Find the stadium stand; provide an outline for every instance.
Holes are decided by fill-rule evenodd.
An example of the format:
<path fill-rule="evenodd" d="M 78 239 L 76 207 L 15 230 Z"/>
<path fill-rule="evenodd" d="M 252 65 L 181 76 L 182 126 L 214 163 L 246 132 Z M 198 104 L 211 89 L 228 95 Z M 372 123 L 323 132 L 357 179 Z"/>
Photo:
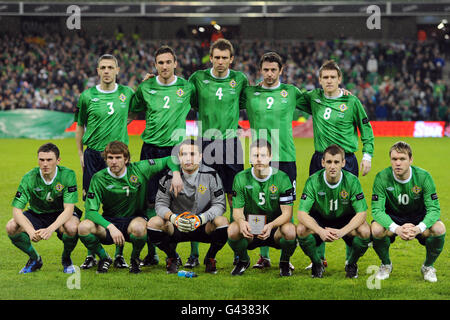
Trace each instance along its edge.
<path fill-rule="evenodd" d="M 432 42 L 390 42 L 360 41 L 339 39 L 334 41 L 271 41 L 245 40 L 235 41 L 236 57 L 234 68 L 246 72 L 251 83 L 256 83 L 260 80 L 257 68 L 259 58 L 265 51 L 278 51 L 285 60 L 284 81 L 309 90 L 318 87 L 316 70 L 325 59 L 334 58 L 340 65 L 344 75 L 344 87 L 359 97 L 365 106 L 370 117 L 375 120 L 450 120 L 448 88 L 444 81 L 445 56 L 439 46 Z M 138 40 L 126 37 L 111 41 L 99 35 L 95 37 L 83 37 L 79 35 L 63 36 L 48 33 L 40 36 L 34 36 L 22 33 L 11 37 L 6 34 L 0 35 L 0 110 L 11 110 L 20 108 L 53 110 L 72 112 L 80 92 L 96 83 L 95 63 L 98 56 L 106 52 L 111 52 L 119 58 L 121 71 L 118 81 L 133 87 L 137 85 L 148 70 L 154 72 L 152 54 L 161 43 L 156 41 Z M 194 71 L 208 66 L 208 45 L 198 39 L 172 40 L 165 42 L 174 47 L 179 59 L 178 73 L 187 79 Z"/>

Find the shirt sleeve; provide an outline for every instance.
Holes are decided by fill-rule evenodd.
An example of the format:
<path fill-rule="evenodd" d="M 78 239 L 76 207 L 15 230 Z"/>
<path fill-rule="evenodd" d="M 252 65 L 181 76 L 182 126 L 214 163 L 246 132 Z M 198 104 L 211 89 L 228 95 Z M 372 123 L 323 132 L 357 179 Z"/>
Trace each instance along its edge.
<path fill-rule="evenodd" d="M 310 93 L 305 91 L 301 91 L 299 88 L 295 87 L 296 97 L 296 108 L 300 110 L 309 114 L 312 114 L 311 108 L 310 97 Z"/>
<path fill-rule="evenodd" d="M 103 199 L 102 197 L 103 195 L 100 189 L 97 185 L 98 184 L 95 174 L 91 181 L 88 193 L 87 193 L 85 205 L 86 219 L 93 221 L 96 224 L 100 225 L 106 229 L 109 226 L 110 222 L 103 218 L 103 216 L 99 213 L 100 209 Z"/>
<path fill-rule="evenodd" d="M 247 85 L 241 92 L 239 100 L 239 109 L 246 109 L 247 97 L 247 91 L 250 87 Z"/>
<path fill-rule="evenodd" d="M 88 102 L 87 95 L 85 92 L 80 95 L 76 108 L 74 119 L 74 121 L 76 121 L 79 126 L 86 126 L 87 122 L 87 112 Z"/>
<path fill-rule="evenodd" d="M 130 106 L 129 108 L 130 112 L 138 112 L 145 111 L 146 109 L 147 104 L 143 96 L 142 91 L 142 85 L 143 84 L 139 85 L 135 92 L 132 96 L 130 102 Z"/>
<path fill-rule="evenodd" d="M 210 182 L 209 185 L 210 195 L 211 199 L 210 204 L 210 208 L 204 212 L 201 212 L 202 216 L 206 217 L 207 221 L 212 221 L 218 216 L 223 215 L 226 209 L 225 195 L 222 183 L 220 178 L 218 174 L 214 176 L 210 174 L 207 174 Z"/>
<path fill-rule="evenodd" d="M 70 170 L 68 174 L 67 180 L 65 183 L 65 188 L 63 198 L 63 202 L 66 203 L 74 204 L 78 202 L 78 196 L 76 179 L 75 172 L 71 170 Z"/>
<path fill-rule="evenodd" d="M 174 156 L 168 156 L 168 157 L 153 159 L 144 160 L 136 162 L 139 169 L 147 180 L 164 169 L 167 168 L 172 171 L 179 171 L 180 169 L 179 165 L 173 162 L 175 161 Z"/>
<path fill-rule="evenodd" d="M 155 210 L 157 215 L 164 219 L 165 214 L 169 211 L 170 211 L 171 197 L 169 190 L 171 179 L 167 179 L 166 175 L 165 177 L 161 178 L 158 185 L 158 190 L 156 195 L 155 204 Z"/>
<path fill-rule="evenodd" d="M 361 140 L 363 144 L 362 152 L 368 154 L 373 157 L 374 149 L 374 137 L 373 130 L 367 115 L 364 108 L 359 99 L 355 98 L 354 101 L 356 107 L 355 110 L 355 122 L 361 134 Z"/>
<path fill-rule="evenodd" d="M 24 209 L 29 201 L 30 199 L 30 194 L 28 189 L 27 184 L 28 179 L 26 174 L 22 179 L 19 185 L 18 189 L 14 198 L 12 202 L 12 206 L 17 208 L 20 209 Z"/>
<path fill-rule="evenodd" d="M 386 189 L 379 172 L 374 181 L 373 186 L 372 199 L 371 203 L 372 213 L 373 219 L 381 225 L 387 230 L 393 222 L 392 218 L 385 212 L 386 196 Z"/>
<path fill-rule="evenodd" d="M 424 192 L 423 190 L 424 203 L 426 210 L 426 214 L 422 222 L 429 228 L 437 222 L 440 217 L 440 206 L 434 182 L 430 174 L 427 174 L 423 186 Z"/>
<path fill-rule="evenodd" d="M 281 185 L 279 203 L 281 205 L 286 205 L 293 206 L 294 204 L 294 189 L 290 180 L 288 176 L 284 174 L 282 180 Z"/>
<path fill-rule="evenodd" d="M 367 211 L 368 208 L 364 193 L 361 185 L 359 180 L 355 178 L 355 180 L 352 184 L 353 189 L 351 198 L 352 206 L 356 213 Z"/>
<path fill-rule="evenodd" d="M 197 90 L 194 92 L 192 92 L 190 100 L 191 107 L 196 111 L 198 111 L 198 94 Z M 188 80 L 192 85 L 195 89 L 196 88 L 195 83 L 196 83 L 197 73 L 193 73 Z"/>
<path fill-rule="evenodd" d="M 240 182 L 240 177 L 236 176 L 233 182 L 232 191 L 232 202 L 233 208 L 244 208 L 245 204 L 244 190 Z"/>
<path fill-rule="evenodd" d="M 299 210 L 299 211 L 303 211 L 309 213 L 315 202 L 315 194 L 311 178 L 308 178 L 306 182 L 300 199 Z"/>

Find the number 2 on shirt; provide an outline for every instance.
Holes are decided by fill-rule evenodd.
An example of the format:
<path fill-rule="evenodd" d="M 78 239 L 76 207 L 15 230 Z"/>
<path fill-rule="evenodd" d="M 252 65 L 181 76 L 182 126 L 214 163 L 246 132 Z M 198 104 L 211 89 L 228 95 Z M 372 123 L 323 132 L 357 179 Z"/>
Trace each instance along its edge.
<path fill-rule="evenodd" d="M 168 109 L 170 108 L 169 104 L 170 100 L 170 97 L 169 96 L 165 96 L 163 99 L 165 102 L 164 106 L 162 107 Z"/>

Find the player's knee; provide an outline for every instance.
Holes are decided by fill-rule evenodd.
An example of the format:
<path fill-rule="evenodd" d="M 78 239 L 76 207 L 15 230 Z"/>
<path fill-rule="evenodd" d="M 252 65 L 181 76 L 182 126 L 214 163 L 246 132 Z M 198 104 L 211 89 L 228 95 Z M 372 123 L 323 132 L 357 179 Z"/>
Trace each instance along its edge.
<path fill-rule="evenodd" d="M 240 231 L 239 224 L 236 222 L 234 222 L 230 224 L 227 231 L 228 235 L 228 238 L 232 240 L 239 240 L 240 238 Z"/>
<path fill-rule="evenodd" d="M 157 229 L 159 230 L 163 229 L 164 224 L 165 224 L 163 219 L 162 218 L 158 216 L 154 216 L 149 220 L 147 224 L 147 228 Z"/>
<path fill-rule="evenodd" d="M 147 225 L 145 222 L 139 221 L 140 222 L 135 222 L 131 225 L 130 226 L 130 233 L 136 237 L 142 237 L 146 235 L 147 231 Z"/>
<path fill-rule="evenodd" d="M 287 240 L 295 240 L 297 234 L 295 225 L 291 223 L 286 223 L 281 227 L 281 231 L 283 235 L 283 237 Z"/>
<path fill-rule="evenodd" d="M 229 223 L 227 218 L 223 216 L 219 216 L 214 219 L 214 225 L 217 227 L 222 227 L 228 225 Z"/>
<path fill-rule="evenodd" d="M 373 237 L 377 238 L 381 238 L 385 236 L 386 234 L 386 229 L 378 223 L 374 221 L 375 222 L 372 222 L 370 229 L 370 231 Z"/>
<path fill-rule="evenodd" d="M 303 237 L 307 236 L 307 228 L 303 225 L 299 223 L 296 228 L 296 233 L 298 237 Z"/>
<path fill-rule="evenodd" d="M 78 234 L 81 235 L 87 235 L 93 231 L 93 228 L 95 228 L 95 226 L 93 222 L 89 220 L 83 220 L 78 226 Z"/>
<path fill-rule="evenodd" d="M 441 221 L 437 221 L 430 229 L 431 232 L 433 236 L 438 236 L 442 235 L 446 233 L 446 228 L 443 222 Z"/>
<path fill-rule="evenodd" d="M 76 235 L 77 235 L 78 231 L 78 223 L 70 222 L 66 222 L 68 223 L 64 224 L 64 234 L 65 232 L 68 236 L 72 237 Z"/>
<path fill-rule="evenodd" d="M 370 238 L 371 232 L 370 226 L 365 222 L 357 229 L 358 236 L 361 238 L 366 239 Z"/>
<path fill-rule="evenodd" d="M 14 235 L 17 231 L 19 227 L 19 225 L 14 221 L 16 220 L 12 219 L 11 220 L 10 219 L 6 225 L 6 231 L 8 235 Z"/>

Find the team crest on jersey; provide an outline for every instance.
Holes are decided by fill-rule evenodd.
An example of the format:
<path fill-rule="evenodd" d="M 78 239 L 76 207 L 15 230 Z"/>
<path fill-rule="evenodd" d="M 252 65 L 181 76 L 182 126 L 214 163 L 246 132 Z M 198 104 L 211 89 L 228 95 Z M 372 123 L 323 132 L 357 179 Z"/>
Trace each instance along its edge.
<path fill-rule="evenodd" d="M 229 84 L 230 84 L 231 88 L 235 88 L 237 84 L 237 82 L 233 79 L 232 79 Z"/>
<path fill-rule="evenodd" d="M 131 175 L 129 179 L 131 181 L 129 182 L 136 183 L 138 182 L 138 177 L 135 175 Z"/>
<path fill-rule="evenodd" d="M 119 98 L 121 102 L 125 102 L 126 101 L 126 97 L 122 92 L 119 96 Z"/>
<path fill-rule="evenodd" d="M 349 195 L 347 191 L 346 190 L 342 190 L 340 193 L 341 198 L 345 200 L 346 198 L 347 200 L 348 195 Z"/>
<path fill-rule="evenodd" d="M 278 188 L 273 184 L 272 184 L 269 189 L 272 194 L 276 193 L 278 190 Z"/>
<path fill-rule="evenodd" d="M 182 88 L 179 88 L 176 92 L 176 94 L 180 97 L 182 97 L 184 94 L 184 92 Z"/>
<path fill-rule="evenodd" d="M 199 185 L 198 189 L 198 193 L 199 191 L 202 195 L 203 194 L 206 192 L 207 188 L 205 186 L 201 185 Z"/>
<path fill-rule="evenodd" d="M 412 192 L 416 194 L 417 195 L 422 191 L 421 187 L 420 187 L 416 185 L 412 188 Z"/>
<path fill-rule="evenodd" d="M 64 187 L 61 183 L 57 183 L 55 187 L 55 189 L 59 192 L 61 192 L 64 188 Z"/>
<path fill-rule="evenodd" d="M 280 93 L 280 95 L 284 98 L 286 98 L 288 96 L 288 92 L 287 91 L 283 89 Z"/>
<path fill-rule="evenodd" d="M 347 104 L 341 104 L 339 107 L 339 109 L 343 112 L 347 110 L 349 108 L 345 105 Z"/>

